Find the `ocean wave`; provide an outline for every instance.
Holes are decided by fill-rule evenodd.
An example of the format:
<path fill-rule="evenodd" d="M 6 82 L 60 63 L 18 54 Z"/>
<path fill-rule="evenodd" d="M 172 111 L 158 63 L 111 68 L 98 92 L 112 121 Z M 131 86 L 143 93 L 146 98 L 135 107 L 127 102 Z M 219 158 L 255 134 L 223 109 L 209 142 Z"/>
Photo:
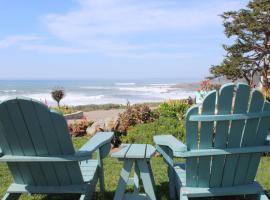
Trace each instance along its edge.
<path fill-rule="evenodd" d="M 109 90 L 114 88 L 115 87 L 107 86 L 83 86 L 79 88 L 82 89 L 89 89 L 104 90 Z"/>
<path fill-rule="evenodd" d="M 167 83 L 162 84 L 160 83 L 156 83 L 154 84 L 149 84 L 147 85 L 154 86 L 174 86 L 177 84 L 169 83 L 171 84 Z"/>
<path fill-rule="evenodd" d="M 146 86 L 142 86 L 140 87 L 120 87 L 117 89 L 124 91 L 142 92 L 151 93 L 166 93 L 173 89 L 169 87 L 152 87 Z"/>
<path fill-rule="evenodd" d="M 113 85 L 122 86 L 127 86 L 136 85 L 136 83 L 135 83 L 129 82 L 131 83 L 116 83 Z"/>
<path fill-rule="evenodd" d="M 7 93 L 16 93 L 18 91 L 14 89 L 10 90 L 0 90 L 0 92 Z"/>

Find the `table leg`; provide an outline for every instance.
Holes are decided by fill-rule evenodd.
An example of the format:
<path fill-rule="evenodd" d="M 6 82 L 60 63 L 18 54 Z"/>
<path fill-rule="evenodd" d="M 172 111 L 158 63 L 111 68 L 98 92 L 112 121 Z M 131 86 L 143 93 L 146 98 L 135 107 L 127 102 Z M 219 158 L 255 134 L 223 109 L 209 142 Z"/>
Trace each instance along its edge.
<path fill-rule="evenodd" d="M 148 199 L 151 200 L 156 200 L 155 191 L 154 193 L 154 188 L 153 184 L 154 184 L 151 177 L 149 167 L 147 163 L 146 159 L 142 160 L 138 160 L 138 166 L 140 171 L 141 177 L 145 191 L 146 194 Z"/>
<path fill-rule="evenodd" d="M 134 176 L 134 193 L 139 194 L 139 185 L 140 173 L 137 161 L 135 161 Z"/>
<path fill-rule="evenodd" d="M 153 185 L 155 193 L 157 190 L 156 191 L 156 186 L 153 174 L 152 168 L 150 163 L 150 159 L 148 162 L 147 160 L 147 164 L 149 168 L 150 174 L 150 175 Z"/>
<path fill-rule="evenodd" d="M 130 174 L 131 169 L 133 164 L 133 161 L 131 160 L 125 160 L 124 163 L 123 169 L 122 169 L 120 178 L 119 180 L 117 189 L 115 193 L 114 200 L 122 200 L 123 198 L 126 187 Z"/>

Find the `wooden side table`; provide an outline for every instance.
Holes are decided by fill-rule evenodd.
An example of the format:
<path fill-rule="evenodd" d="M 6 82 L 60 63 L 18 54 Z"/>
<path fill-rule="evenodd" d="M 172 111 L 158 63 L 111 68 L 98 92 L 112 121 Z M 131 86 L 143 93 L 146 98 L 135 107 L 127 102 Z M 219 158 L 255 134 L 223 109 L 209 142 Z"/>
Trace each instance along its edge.
<path fill-rule="evenodd" d="M 150 162 L 151 157 L 152 157 L 156 150 L 152 145 L 142 144 L 123 144 L 120 146 L 120 150 L 112 154 L 112 157 L 114 157 L 121 161 L 125 161 L 124 162 L 123 168 L 121 172 L 121 176 L 119 180 L 117 189 L 115 193 L 114 200 L 121 200 L 125 199 L 134 200 L 156 200 L 155 189 L 155 184 Z M 129 193 L 125 194 L 125 189 L 127 185 L 134 185 L 134 189 L 133 193 Z M 139 194 L 139 179 L 141 178 L 145 192 L 145 194 Z M 134 172 L 134 177 L 130 179 L 130 175 L 133 164 L 135 165 Z"/>

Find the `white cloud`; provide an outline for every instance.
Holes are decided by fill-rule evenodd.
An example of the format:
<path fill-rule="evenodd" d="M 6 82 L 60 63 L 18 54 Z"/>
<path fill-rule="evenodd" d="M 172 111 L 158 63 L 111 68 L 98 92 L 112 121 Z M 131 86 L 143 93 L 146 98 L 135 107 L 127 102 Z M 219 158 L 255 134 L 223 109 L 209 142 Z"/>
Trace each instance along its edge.
<path fill-rule="evenodd" d="M 7 48 L 15 46 L 20 46 L 24 44 L 29 42 L 33 42 L 41 40 L 41 37 L 36 36 L 32 35 L 33 36 L 29 35 L 12 35 L 14 36 L 9 36 L 5 38 L 2 40 L 0 40 L 0 48 Z"/>
<path fill-rule="evenodd" d="M 49 32 L 61 39 L 71 43 L 79 45 L 85 48 L 92 49 L 111 55 L 125 54 L 127 50 L 130 54 L 134 53 L 134 57 L 138 55 L 138 51 L 152 51 L 144 54 L 156 55 L 161 54 L 161 52 L 154 52 L 158 49 L 163 48 L 168 48 L 169 44 L 165 45 L 157 39 L 156 44 L 157 48 L 150 48 L 151 44 L 144 42 L 143 44 L 139 43 L 134 44 L 130 42 L 130 38 L 148 37 L 157 33 L 166 31 L 177 32 L 184 30 L 201 30 L 199 29 L 215 26 L 221 26 L 220 18 L 218 15 L 227 10 L 232 10 L 237 9 L 244 5 L 242 1 L 212 1 L 211 4 L 199 1 L 191 6 L 182 5 L 185 1 L 172 1 L 150 0 L 146 1 L 130 0 L 80 0 L 78 8 L 63 14 L 49 14 L 44 17 L 43 20 Z"/>
<path fill-rule="evenodd" d="M 48 14 L 42 17 L 42 23 L 53 37 L 61 41 L 65 45 L 50 45 L 47 40 L 36 36 L 10 36 L 0 41 L 0 48 L 15 47 L 25 50 L 31 50 L 49 53 L 71 53 L 94 52 L 112 56 L 145 57 L 169 58 L 174 57 L 179 58 L 191 56 L 188 52 L 178 53 L 182 51 L 175 51 L 175 49 L 182 50 L 185 44 L 178 45 L 161 41 L 160 36 L 156 38 L 154 42 L 137 42 L 142 37 L 150 37 L 156 33 L 169 32 L 179 33 L 183 30 L 192 30 L 194 31 L 214 26 L 220 26 L 221 22 L 217 15 L 227 10 L 233 10 L 238 9 L 244 5 L 242 1 L 235 1 L 231 0 L 223 1 L 219 0 L 206 3 L 203 1 L 197 1 L 192 5 L 186 5 L 185 1 L 175 0 L 168 1 L 158 0 L 149 0 L 145 1 L 133 0 L 78 0 L 78 6 L 74 9 L 61 14 Z M 137 38 L 132 43 L 130 38 Z"/>
<path fill-rule="evenodd" d="M 208 26 L 220 24 L 218 15 L 227 10 L 239 8 L 239 1 L 213 1 L 211 4 L 199 1 L 191 7 L 180 6 L 185 1 L 171 1 L 174 5 L 166 5 L 164 1 L 156 0 L 156 1 L 114 0 L 81 0 L 79 8 L 63 14 L 50 14 L 44 17 L 44 21 L 49 31 L 59 37 L 70 40 L 90 40 L 94 37 L 117 36 L 155 31 L 160 31 L 168 29 L 176 30 L 183 29 L 199 29 L 204 26 Z"/>

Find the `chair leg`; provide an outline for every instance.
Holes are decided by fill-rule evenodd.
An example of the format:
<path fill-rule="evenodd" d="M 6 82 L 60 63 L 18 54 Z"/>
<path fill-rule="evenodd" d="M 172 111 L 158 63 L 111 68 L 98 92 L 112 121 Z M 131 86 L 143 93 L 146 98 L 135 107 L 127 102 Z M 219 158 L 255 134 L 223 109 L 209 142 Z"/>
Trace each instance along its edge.
<path fill-rule="evenodd" d="M 183 195 L 182 197 L 181 195 L 179 199 L 182 200 L 188 200 L 188 197 Z"/>
<path fill-rule="evenodd" d="M 98 160 L 98 175 L 99 179 L 100 189 L 101 194 L 103 194 L 105 191 L 104 176 L 103 162 L 100 156 L 100 151 L 98 150 L 97 152 L 98 156 L 97 154 Z"/>
<path fill-rule="evenodd" d="M 175 177 L 174 171 L 172 167 L 168 166 L 168 170 L 169 184 L 169 198 L 172 199 L 176 199 L 176 191 L 175 180 L 174 175 Z"/>
<path fill-rule="evenodd" d="M 3 196 L 2 200 L 15 200 L 19 199 L 20 195 L 22 194 L 20 193 L 6 193 L 4 197 Z"/>
<path fill-rule="evenodd" d="M 258 198 L 256 199 L 261 200 L 269 200 L 269 199 L 265 193 L 263 192 L 262 192 L 257 196 Z"/>

